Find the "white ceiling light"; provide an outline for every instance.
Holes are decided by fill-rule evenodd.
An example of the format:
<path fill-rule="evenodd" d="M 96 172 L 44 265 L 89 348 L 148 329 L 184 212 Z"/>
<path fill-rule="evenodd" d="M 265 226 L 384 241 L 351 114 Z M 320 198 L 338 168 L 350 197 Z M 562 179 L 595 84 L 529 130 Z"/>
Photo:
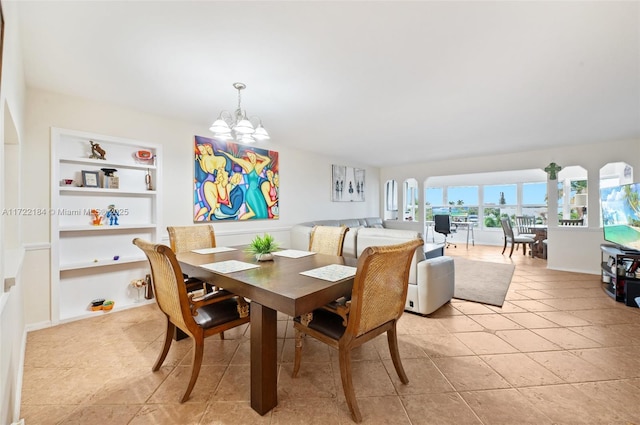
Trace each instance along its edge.
<path fill-rule="evenodd" d="M 227 140 L 234 140 L 241 143 L 253 143 L 258 140 L 260 141 L 270 139 L 269 135 L 262 125 L 262 120 L 258 117 L 251 117 L 251 119 L 255 118 L 258 123 L 256 128 L 247 116 L 246 111 L 242 110 L 241 103 L 241 91 L 247 87 L 244 83 L 237 82 L 232 85 L 238 92 L 238 106 L 233 114 L 226 110 L 222 111 L 210 127 L 210 131 L 214 133 L 215 138 Z"/>

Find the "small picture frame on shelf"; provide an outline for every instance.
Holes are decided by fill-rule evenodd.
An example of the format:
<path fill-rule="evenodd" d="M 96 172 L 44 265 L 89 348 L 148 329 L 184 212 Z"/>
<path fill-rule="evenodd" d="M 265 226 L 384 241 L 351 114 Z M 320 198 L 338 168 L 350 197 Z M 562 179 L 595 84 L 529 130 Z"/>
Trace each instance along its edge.
<path fill-rule="evenodd" d="M 83 170 L 82 173 L 82 181 L 83 187 L 87 187 L 98 188 L 99 186 L 99 172 L 95 171 L 87 171 Z"/>

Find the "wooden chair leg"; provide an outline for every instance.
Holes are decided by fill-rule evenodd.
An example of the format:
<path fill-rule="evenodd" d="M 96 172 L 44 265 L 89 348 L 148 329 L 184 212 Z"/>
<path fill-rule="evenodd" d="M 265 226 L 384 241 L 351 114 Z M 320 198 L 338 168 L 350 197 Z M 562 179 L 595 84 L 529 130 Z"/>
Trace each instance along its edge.
<path fill-rule="evenodd" d="M 174 324 L 170 322 L 167 317 L 167 326 L 162 350 L 156 360 L 152 368 L 152 371 L 157 371 L 162 365 L 167 355 L 171 345 L 174 332 L 176 328 Z"/>
<path fill-rule="evenodd" d="M 505 251 L 507 246 L 507 241 L 505 237 L 504 244 L 502 253 L 503 255 Z"/>
<path fill-rule="evenodd" d="M 512 255 L 514 250 L 515 243 L 513 242 L 512 241 L 510 253 L 509 256 L 510 259 Z"/>
<path fill-rule="evenodd" d="M 363 420 L 356 400 L 354 386 L 353 388 L 351 365 L 350 350 L 341 348 L 339 348 L 339 360 L 341 379 L 344 393 L 346 401 L 351 413 L 354 422 L 359 423 Z"/>
<path fill-rule="evenodd" d="M 220 332 L 220 339 L 222 340 L 226 339 L 224 337 L 224 332 Z"/>
<path fill-rule="evenodd" d="M 398 347 L 396 327 L 394 322 L 393 327 L 387 331 L 387 336 L 389 348 L 393 363 L 396 371 L 400 379 L 403 384 L 408 384 L 409 381 L 407 376 L 402 365 Z"/>
<path fill-rule="evenodd" d="M 525 243 L 521 244 L 523 245 L 523 255 L 526 255 L 526 248 L 527 244 Z"/>
<path fill-rule="evenodd" d="M 203 339 L 198 340 L 194 337 L 194 350 L 192 360 L 192 368 L 190 380 L 187 388 L 181 400 L 181 403 L 185 402 L 189 397 L 196 383 L 199 373 L 201 366 L 203 355 L 204 343 Z"/>
<path fill-rule="evenodd" d="M 304 334 L 297 329 L 295 331 L 295 346 L 294 365 L 292 375 L 293 379 L 296 377 L 299 371 L 301 363 L 302 347 Z"/>

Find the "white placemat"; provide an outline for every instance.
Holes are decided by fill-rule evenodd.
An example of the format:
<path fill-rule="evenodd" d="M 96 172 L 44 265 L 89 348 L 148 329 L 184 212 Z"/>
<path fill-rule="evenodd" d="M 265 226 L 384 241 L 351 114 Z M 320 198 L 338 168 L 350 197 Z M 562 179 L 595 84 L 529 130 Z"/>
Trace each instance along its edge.
<path fill-rule="evenodd" d="M 316 278 L 333 282 L 343 279 L 355 276 L 357 268 L 356 267 L 341 265 L 334 264 L 310 270 L 304 272 L 300 272 L 300 274 Z"/>
<path fill-rule="evenodd" d="M 255 268 L 259 268 L 260 266 L 256 264 L 248 263 L 235 260 L 228 260 L 219 262 L 206 264 L 199 266 L 219 273 L 226 274 L 250 269 Z"/>
<path fill-rule="evenodd" d="M 237 250 L 235 248 L 225 247 L 213 247 L 211 248 L 196 249 L 192 250 L 192 252 L 200 254 L 205 254 L 218 253 Z"/>
<path fill-rule="evenodd" d="M 301 258 L 307 256 L 314 255 L 315 253 L 316 252 L 297 250 L 290 249 L 286 249 L 281 251 L 276 251 L 272 253 L 273 255 L 291 258 Z"/>

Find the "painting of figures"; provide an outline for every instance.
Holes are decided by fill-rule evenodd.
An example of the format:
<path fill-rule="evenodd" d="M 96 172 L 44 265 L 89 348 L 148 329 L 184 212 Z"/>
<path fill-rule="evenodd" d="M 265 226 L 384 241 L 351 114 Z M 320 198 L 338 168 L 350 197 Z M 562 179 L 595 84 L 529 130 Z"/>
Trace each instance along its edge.
<path fill-rule="evenodd" d="M 279 173 L 278 152 L 203 137 L 195 135 L 194 153 L 194 222 L 210 221 L 259 219 L 279 219 Z"/>
<path fill-rule="evenodd" d="M 331 200 L 334 202 L 365 202 L 365 170 L 351 167 L 336 165 L 332 165 L 332 196 Z"/>

